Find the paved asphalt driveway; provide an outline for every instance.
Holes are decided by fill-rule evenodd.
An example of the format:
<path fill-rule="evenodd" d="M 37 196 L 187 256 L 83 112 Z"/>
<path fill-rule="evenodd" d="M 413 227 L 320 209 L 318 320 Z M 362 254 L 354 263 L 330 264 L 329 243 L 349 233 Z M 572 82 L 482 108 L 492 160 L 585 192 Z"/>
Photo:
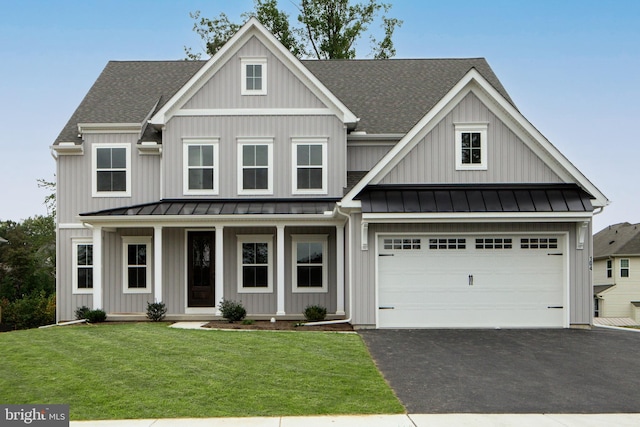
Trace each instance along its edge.
<path fill-rule="evenodd" d="M 409 413 L 597 413 L 640 412 L 640 333 L 595 328 L 590 330 L 365 330 L 360 332 L 379 368 Z"/>

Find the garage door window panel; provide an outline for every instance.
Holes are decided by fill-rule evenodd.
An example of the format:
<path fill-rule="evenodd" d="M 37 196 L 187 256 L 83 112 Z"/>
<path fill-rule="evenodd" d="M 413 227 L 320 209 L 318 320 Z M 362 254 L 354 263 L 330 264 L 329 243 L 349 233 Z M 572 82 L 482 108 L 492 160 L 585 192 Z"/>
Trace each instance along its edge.
<path fill-rule="evenodd" d="M 512 249 L 512 238 L 475 238 L 475 249 Z"/>
<path fill-rule="evenodd" d="M 383 241 L 383 248 L 386 250 L 421 250 L 421 239 L 415 238 L 385 238 Z"/>
<path fill-rule="evenodd" d="M 450 249 L 466 249 L 466 238 L 429 238 L 429 249 L 433 250 Z"/>
<path fill-rule="evenodd" d="M 558 249 L 558 238 L 549 238 L 545 237 L 543 238 L 521 238 L 521 249 Z"/>

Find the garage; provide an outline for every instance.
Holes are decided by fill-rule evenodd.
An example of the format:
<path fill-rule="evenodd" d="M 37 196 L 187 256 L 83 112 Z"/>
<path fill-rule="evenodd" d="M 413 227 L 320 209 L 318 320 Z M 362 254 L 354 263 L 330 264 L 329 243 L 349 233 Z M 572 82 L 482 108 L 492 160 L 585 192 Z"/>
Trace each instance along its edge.
<path fill-rule="evenodd" d="M 566 293 L 567 285 L 565 235 L 535 234 L 528 235 L 458 235 L 382 234 L 377 236 L 377 327 L 382 328 L 547 328 L 568 327 Z"/>

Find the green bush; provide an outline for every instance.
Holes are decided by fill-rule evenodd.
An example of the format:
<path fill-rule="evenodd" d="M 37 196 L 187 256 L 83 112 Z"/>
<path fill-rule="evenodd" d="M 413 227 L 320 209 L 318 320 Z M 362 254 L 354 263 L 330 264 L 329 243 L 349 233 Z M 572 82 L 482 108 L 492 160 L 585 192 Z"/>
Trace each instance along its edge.
<path fill-rule="evenodd" d="M 304 310 L 304 315 L 305 319 L 311 322 L 322 321 L 326 318 L 327 310 L 325 307 L 318 305 L 308 305 Z"/>
<path fill-rule="evenodd" d="M 87 317 L 87 313 L 91 311 L 91 309 L 90 308 L 86 306 L 82 306 L 77 308 L 74 313 L 75 313 L 75 319 L 77 320 L 86 319 Z"/>
<path fill-rule="evenodd" d="M 26 329 L 55 323 L 55 294 L 47 296 L 46 291 L 42 290 L 25 296 L 12 302 L 4 301 L 2 319 L 3 324 L 9 325 L 15 329 Z"/>
<path fill-rule="evenodd" d="M 106 321 L 107 315 L 105 311 L 100 309 L 95 309 L 97 310 L 91 310 L 86 313 L 86 317 L 85 317 L 89 323 L 98 323 Z"/>
<path fill-rule="evenodd" d="M 162 321 L 165 317 L 167 310 L 166 306 L 163 302 L 159 302 L 151 303 L 147 302 L 147 318 L 153 321 L 157 322 Z"/>
<path fill-rule="evenodd" d="M 227 300 L 223 299 L 220 303 L 220 310 L 222 314 L 223 318 L 227 319 L 231 323 L 244 319 L 247 313 L 241 302 L 237 302 L 232 300 Z"/>
<path fill-rule="evenodd" d="M 255 320 L 253 319 L 244 319 L 242 322 L 243 325 L 251 325 L 255 324 Z"/>

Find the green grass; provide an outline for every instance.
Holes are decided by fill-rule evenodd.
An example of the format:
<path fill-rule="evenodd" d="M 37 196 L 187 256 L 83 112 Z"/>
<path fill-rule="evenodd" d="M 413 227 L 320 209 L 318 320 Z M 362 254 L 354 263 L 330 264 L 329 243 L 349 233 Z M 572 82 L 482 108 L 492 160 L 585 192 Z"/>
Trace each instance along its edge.
<path fill-rule="evenodd" d="M 402 413 L 404 409 L 375 367 L 360 337 L 355 334 L 304 332 L 252 332 L 179 330 L 155 323 L 131 323 L 133 324 L 73 326 L 0 333 L 0 402 L 12 404 L 70 404 L 71 420 L 190 417 L 267 416 L 339 414 Z"/>

